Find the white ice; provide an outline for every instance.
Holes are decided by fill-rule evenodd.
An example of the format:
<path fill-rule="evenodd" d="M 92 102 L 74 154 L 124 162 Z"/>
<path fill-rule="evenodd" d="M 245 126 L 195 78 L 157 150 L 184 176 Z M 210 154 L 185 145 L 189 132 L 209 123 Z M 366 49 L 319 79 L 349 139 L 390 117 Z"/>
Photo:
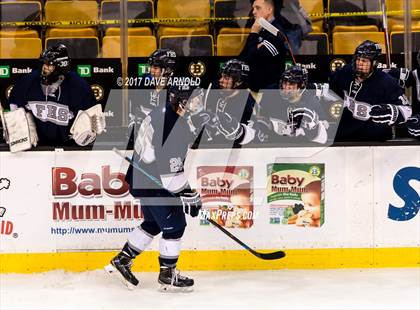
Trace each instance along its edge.
<path fill-rule="evenodd" d="M 115 277 L 108 276 L 101 270 L 79 273 L 69 273 L 61 271 L 27 275 L 17 274 L 0 274 L 0 309 L 119 309 L 171 309 L 291 309 L 420 309 L 420 269 L 359 269 L 331 270 L 289 270 L 267 271 L 207 272 L 183 272 L 183 274 L 194 277 L 196 283 L 195 290 L 190 293 L 162 293 L 158 291 L 157 273 L 136 273 L 140 281 L 140 286 L 132 291 L 127 290 Z"/>

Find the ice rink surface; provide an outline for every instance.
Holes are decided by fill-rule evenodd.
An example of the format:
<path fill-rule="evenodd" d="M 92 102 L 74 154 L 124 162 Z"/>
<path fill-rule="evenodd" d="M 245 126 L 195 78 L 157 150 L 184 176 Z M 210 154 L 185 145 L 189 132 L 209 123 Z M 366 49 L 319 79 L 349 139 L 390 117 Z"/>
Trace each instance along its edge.
<path fill-rule="evenodd" d="M 405 309 L 420 309 L 420 268 L 410 269 L 355 269 L 333 270 L 288 270 L 266 271 L 206 272 L 183 272 L 183 274 L 193 277 L 196 282 L 195 290 L 190 293 L 162 293 L 158 291 L 157 273 L 137 273 L 141 286 L 132 291 L 127 290 L 116 277 L 110 277 L 101 270 L 81 273 L 68 273 L 61 271 L 27 275 L 17 274 L 0 274 L 0 309 L 122 309 L 230 309 L 390 309 L 394 310 Z"/>

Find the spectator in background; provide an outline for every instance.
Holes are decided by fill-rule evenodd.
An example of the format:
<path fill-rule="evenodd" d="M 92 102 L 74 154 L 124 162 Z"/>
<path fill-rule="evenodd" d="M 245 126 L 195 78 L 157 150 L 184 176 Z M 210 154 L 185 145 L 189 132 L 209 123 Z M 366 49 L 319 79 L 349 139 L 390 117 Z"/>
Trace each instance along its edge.
<path fill-rule="evenodd" d="M 23 127 L 19 129 L 8 127 L 9 141 L 11 149 L 26 141 L 13 141 L 15 135 L 22 137 L 21 133 L 29 124 L 30 131 L 28 135 L 32 145 L 36 146 L 38 138 L 41 145 L 59 146 L 72 144 L 70 137 L 79 145 L 86 145 L 94 141 L 96 134 L 100 134 L 104 130 L 105 122 L 101 106 L 97 103 L 90 85 L 78 75 L 70 70 L 70 60 L 66 45 L 60 44 L 46 49 L 40 56 L 40 67 L 25 76 L 14 85 L 9 100 L 11 112 L 5 113 L 6 125 L 16 122 L 21 123 Z M 29 149 L 23 146 L 14 151 Z"/>
<path fill-rule="evenodd" d="M 283 21 L 284 26 L 284 30 L 290 44 L 293 53 L 298 53 L 300 48 L 302 44 L 302 40 L 308 33 L 312 31 L 311 21 L 308 16 L 305 10 L 301 6 L 298 0 L 289 0 L 284 2 L 284 4 L 278 6 L 279 8 L 276 12 L 275 18 L 281 20 L 284 18 L 287 22 Z"/>
<path fill-rule="evenodd" d="M 280 30 L 284 30 L 281 21 L 275 18 L 276 10 L 276 6 L 274 0 L 255 0 L 252 5 L 253 10 L 252 12 L 255 19 L 245 45 L 240 54 L 240 58 L 250 65 L 250 77 L 249 86 L 252 91 L 257 91 L 266 87 L 271 84 L 275 83 L 279 80 L 284 69 L 286 53 L 285 39 L 274 35 L 262 28 L 257 19 L 263 17 L 275 27 Z"/>

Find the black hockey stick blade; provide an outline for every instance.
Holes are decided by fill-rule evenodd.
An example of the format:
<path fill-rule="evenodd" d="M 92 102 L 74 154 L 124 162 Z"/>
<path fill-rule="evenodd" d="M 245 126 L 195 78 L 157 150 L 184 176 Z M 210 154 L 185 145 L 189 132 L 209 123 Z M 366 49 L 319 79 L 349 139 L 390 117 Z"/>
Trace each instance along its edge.
<path fill-rule="evenodd" d="M 279 251 L 268 253 L 264 253 L 258 252 L 254 250 L 240 240 L 212 219 L 208 218 L 210 219 L 207 219 L 209 222 L 220 230 L 247 250 L 255 256 L 261 259 L 266 260 L 273 260 L 280 259 L 286 256 L 286 253 L 283 251 Z"/>
<path fill-rule="evenodd" d="M 223 232 L 225 234 L 235 241 L 255 256 L 261 259 L 266 260 L 273 260 L 283 258 L 286 254 L 282 251 L 278 251 L 270 253 L 263 253 L 255 251 L 224 228 L 215 221 L 210 218 L 206 219 L 213 225 Z M 127 161 L 137 170 L 143 173 L 147 177 L 161 188 L 165 189 L 160 181 L 153 176 L 149 174 L 145 171 L 135 162 L 130 158 L 124 155 L 121 151 L 114 147 L 113 150 L 114 152 Z M 175 197 L 175 194 L 169 191 L 167 192 Z"/>

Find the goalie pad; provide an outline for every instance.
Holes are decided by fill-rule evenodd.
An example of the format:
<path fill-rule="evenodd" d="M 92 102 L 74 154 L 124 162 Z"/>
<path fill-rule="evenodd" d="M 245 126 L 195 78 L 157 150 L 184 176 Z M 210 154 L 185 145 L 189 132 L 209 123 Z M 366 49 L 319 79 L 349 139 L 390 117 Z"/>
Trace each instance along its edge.
<path fill-rule="evenodd" d="M 80 110 L 77 115 L 70 130 L 71 136 L 79 146 L 85 146 L 93 142 L 96 138 L 96 136 L 106 131 L 105 128 L 105 117 L 102 111 L 101 105 L 98 104 L 84 111 Z"/>
<path fill-rule="evenodd" d="M 29 149 L 33 146 L 36 146 L 38 142 L 38 137 L 36 129 L 36 126 L 31 113 L 24 110 L 24 108 L 19 108 L 15 110 L 5 113 L 1 112 L 5 138 L 6 141 L 9 145 L 11 152 L 15 152 L 24 151 Z"/>

